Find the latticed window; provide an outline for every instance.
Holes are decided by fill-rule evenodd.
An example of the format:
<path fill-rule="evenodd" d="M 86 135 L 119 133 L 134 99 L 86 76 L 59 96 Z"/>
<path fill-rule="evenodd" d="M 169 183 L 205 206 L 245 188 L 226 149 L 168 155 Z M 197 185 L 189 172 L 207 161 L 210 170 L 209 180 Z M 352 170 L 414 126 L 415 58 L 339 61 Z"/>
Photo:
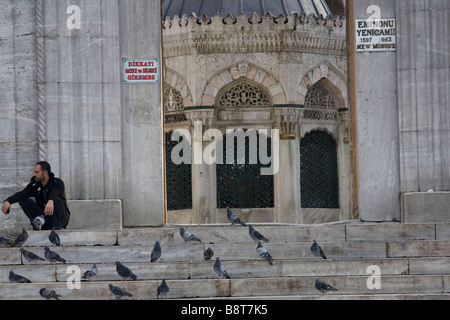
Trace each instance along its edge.
<path fill-rule="evenodd" d="M 270 100 L 267 94 L 260 88 L 253 84 L 246 81 L 240 81 L 235 84 L 222 95 L 218 103 L 219 107 L 223 108 L 232 107 L 253 107 L 270 106 L 271 104 Z"/>
<path fill-rule="evenodd" d="M 186 121 L 186 117 L 184 113 L 184 106 L 183 99 L 179 91 L 174 88 L 170 86 L 167 86 L 164 91 L 164 99 L 165 121 L 167 123 L 172 123 Z"/>
<path fill-rule="evenodd" d="M 270 164 L 266 165 L 261 164 L 259 157 L 259 137 L 255 132 L 256 137 L 251 144 L 249 138 L 245 138 L 245 164 L 239 164 L 242 160 L 238 161 L 238 142 L 236 138 L 234 141 L 234 164 L 227 164 L 226 153 L 227 155 L 226 144 L 226 139 L 231 137 L 226 135 L 224 137 L 223 164 L 217 164 L 216 168 L 217 174 L 217 204 L 218 208 L 224 208 L 228 206 L 231 208 L 263 208 L 274 207 L 273 175 L 261 175 L 261 168 L 266 167 L 270 167 Z M 271 156 L 271 140 L 267 137 L 267 150 L 262 151 L 269 157 Z M 250 154 L 258 155 L 256 163 L 251 162 Z"/>
<path fill-rule="evenodd" d="M 332 109 L 336 109 L 337 104 L 334 97 L 329 90 L 325 87 L 319 82 L 313 85 L 308 91 L 305 99 L 305 108 L 311 108 Z"/>
<path fill-rule="evenodd" d="M 337 145 L 332 136 L 325 132 L 321 131 L 312 131 L 302 138 L 300 143 L 301 161 L 300 176 L 301 174 L 301 206 L 304 208 L 339 208 L 339 192 L 337 156 Z"/>
<path fill-rule="evenodd" d="M 167 205 L 168 210 L 192 209 L 192 189 L 191 164 L 181 164 L 177 165 L 173 163 L 171 157 L 172 149 L 181 141 L 171 141 L 172 132 L 170 132 L 165 134 L 166 154 L 166 183 Z M 181 153 L 179 157 L 184 157 Z"/>

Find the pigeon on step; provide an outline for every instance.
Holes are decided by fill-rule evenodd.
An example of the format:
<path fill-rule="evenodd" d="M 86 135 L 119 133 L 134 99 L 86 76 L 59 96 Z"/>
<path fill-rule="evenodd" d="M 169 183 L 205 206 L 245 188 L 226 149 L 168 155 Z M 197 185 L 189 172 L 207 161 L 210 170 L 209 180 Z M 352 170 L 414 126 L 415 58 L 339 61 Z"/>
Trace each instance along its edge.
<path fill-rule="evenodd" d="M 98 270 L 96 264 L 94 263 L 92 267 L 84 273 L 81 279 L 86 280 L 87 280 L 91 281 L 93 277 L 94 277 L 98 274 Z"/>
<path fill-rule="evenodd" d="M 180 234 L 184 241 L 187 242 L 194 241 L 203 242 L 193 234 L 190 232 L 186 230 L 182 227 L 180 227 Z"/>
<path fill-rule="evenodd" d="M 52 246 L 59 246 L 61 245 L 60 241 L 60 237 L 59 236 L 56 232 L 54 227 L 53 227 L 50 234 L 49 234 L 48 238 L 49 240 L 52 244 Z"/>
<path fill-rule="evenodd" d="M 162 283 L 158 286 L 157 291 L 157 298 L 158 300 L 160 296 L 165 299 L 168 292 L 169 292 L 169 288 L 164 278 L 162 281 Z"/>
<path fill-rule="evenodd" d="M 214 254 L 213 250 L 209 247 L 204 251 L 204 257 L 205 261 L 210 261 Z"/>
<path fill-rule="evenodd" d="M 30 283 L 32 282 L 28 279 L 20 275 L 16 274 L 11 270 L 9 274 L 9 279 L 10 283 Z"/>
<path fill-rule="evenodd" d="M 249 234 L 252 239 L 256 242 L 260 240 L 267 242 L 269 242 L 270 241 L 261 234 L 261 233 L 254 229 L 252 225 L 250 224 L 248 224 L 249 230 Z"/>
<path fill-rule="evenodd" d="M 323 294 L 331 290 L 332 291 L 338 291 L 337 289 L 326 283 L 318 280 L 319 279 L 316 279 L 315 284 L 316 289 L 318 290 Z"/>
<path fill-rule="evenodd" d="M 20 251 L 21 252 L 23 257 L 29 262 L 34 262 L 36 263 L 38 261 L 45 261 L 45 259 L 41 257 L 37 256 L 37 255 L 30 251 L 28 251 L 23 248 L 21 248 Z"/>
<path fill-rule="evenodd" d="M 116 300 L 120 300 L 122 296 L 123 297 L 125 296 L 128 297 L 132 297 L 132 295 L 123 289 L 117 286 L 113 286 L 112 284 L 109 284 L 109 288 L 111 292 L 115 295 Z"/>
<path fill-rule="evenodd" d="M 39 292 L 42 297 L 48 300 L 52 299 L 61 300 L 58 298 L 62 296 L 57 294 L 56 293 L 54 290 L 50 290 L 45 288 L 41 288 Z"/>
<path fill-rule="evenodd" d="M 313 243 L 310 249 L 312 254 L 316 257 L 316 260 L 318 257 L 322 257 L 323 259 L 327 259 L 327 258 L 324 253 L 321 247 L 316 241 L 317 240 L 313 240 Z"/>
<path fill-rule="evenodd" d="M 271 265 L 273 265 L 273 259 L 272 257 L 265 247 L 262 246 L 261 241 L 258 241 L 258 244 L 256 250 L 257 253 L 261 258 L 266 260 Z"/>
<path fill-rule="evenodd" d="M 45 247 L 44 250 L 45 250 L 45 254 L 44 255 L 46 259 L 52 263 L 55 262 L 62 262 L 64 265 L 66 262 L 66 260 L 62 258 L 59 254 L 53 251 L 52 251 L 47 247 Z"/>
<path fill-rule="evenodd" d="M 246 225 L 240 218 L 233 213 L 229 207 L 226 208 L 227 212 L 227 217 L 232 226 L 236 225 L 234 224 L 239 224 L 245 227 Z"/>
<path fill-rule="evenodd" d="M 14 246 L 23 246 L 23 244 L 27 241 L 28 237 L 28 234 L 25 228 L 23 228 L 22 233 L 19 235 L 17 237 L 12 243 L 11 245 Z"/>
<path fill-rule="evenodd" d="M 213 268 L 214 268 L 214 270 L 219 277 L 220 280 L 223 276 L 229 279 L 231 279 L 227 271 L 223 265 L 222 265 L 219 257 L 217 257 Z"/>
<path fill-rule="evenodd" d="M 161 256 L 161 246 L 159 241 L 156 241 L 153 250 L 152 248 L 151 257 L 151 262 L 156 262 Z"/>
<path fill-rule="evenodd" d="M 115 262 L 116 266 L 116 270 L 118 274 L 122 279 L 123 280 L 133 280 L 133 281 L 137 279 L 137 277 L 128 267 L 124 266 L 121 262 L 117 261 Z"/>

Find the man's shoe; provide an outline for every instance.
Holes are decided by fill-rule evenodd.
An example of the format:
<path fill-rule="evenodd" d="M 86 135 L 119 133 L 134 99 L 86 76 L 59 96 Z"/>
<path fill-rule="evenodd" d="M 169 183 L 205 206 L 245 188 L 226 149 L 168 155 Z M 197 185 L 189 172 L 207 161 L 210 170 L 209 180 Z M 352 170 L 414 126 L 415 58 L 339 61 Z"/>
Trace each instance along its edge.
<path fill-rule="evenodd" d="M 36 217 L 33 221 L 32 223 L 35 229 L 39 230 L 40 231 L 45 222 L 45 219 L 43 215 Z"/>

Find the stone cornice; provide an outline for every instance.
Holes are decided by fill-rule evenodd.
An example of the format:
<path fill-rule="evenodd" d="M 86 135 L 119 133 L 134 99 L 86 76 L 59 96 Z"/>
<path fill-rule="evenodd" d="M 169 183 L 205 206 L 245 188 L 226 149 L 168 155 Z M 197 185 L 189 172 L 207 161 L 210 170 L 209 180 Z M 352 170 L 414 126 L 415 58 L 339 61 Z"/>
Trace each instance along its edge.
<path fill-rule="evenodd" d="M 295 14 L 286 18 L 269 16 L 261 17 L 256 16 L 248 17 L 244 15 L 234 18 L 230 16 L 223 18 L 217 15 L 211 18 L 199 18 L 193 15 L 188 18 L 184 16 L 180 18 L 176 17 L 171 20 L 167 19 L 163 24 L 164 32 L 164 56 L 169 57 L 197 54 L 203 54 L 265 52 L 308 52 L 332 54 L 345 54 L 346 46 L 346 33 L 344 20 L 337 17 L 317 18 L 313 16 L 299 16 Z"/>

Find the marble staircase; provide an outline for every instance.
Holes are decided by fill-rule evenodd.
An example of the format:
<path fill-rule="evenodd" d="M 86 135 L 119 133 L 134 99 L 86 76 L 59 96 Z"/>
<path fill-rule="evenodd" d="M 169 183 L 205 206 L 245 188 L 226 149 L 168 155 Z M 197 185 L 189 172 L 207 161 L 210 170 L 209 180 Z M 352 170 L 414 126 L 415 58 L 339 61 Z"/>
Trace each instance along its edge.
<path fill-rule="evenodd" d="M 40 300 L 39 288 L 53 289 L 65 300 L 110 300 L 114 298 L 108 287 L 109 283 L 119 286 L 131 293 L 134 297 L 125 299 L 147 300 L 156 299 L 157 287 L 165 277 L 170 288 L 167 299 L 450 299 L 450 224 L 418 224 L 345 222 L 336 224 L 308 225 L 257 224 L 253 226 L 270 240 L 265 246 L 274 258 L 273 267 L 256 255 L 256 244 L 249 236 L 247 227 L 224 225 L 190 225 L 184 227 L 201 239 L 202 243 L 184 243 L 179 234 L 179 227 L 174 225 L 155 228 L 100 230 L 59 230 L 62 246 L 50 248 L 67 260 L 67 264 L 46 262 L 30 263 L 23 259 L 18 247 L 0 247 L 0 299 L 31 300 Z M 23 248 L 44 257 L 44 246 L 49 246 L 48 231 L 28 231 L 29 237 Z M 219 279 L 213 270 L 214 261 L 203 261 L 203 251 L 209 247 L 213 249 L 215 257 L 219 256 L 232 279 Z M 92 281 L 81 281 L 79 289 L 71 287 L 77 278 L 77 269 L 82 275 L 93 263 L 97 264 L 99 275 Z M 137 275 L 137 281 L 122 281 L 115 270 L 115 261 L 120 261 Z M 328 259 L 316 259 L 309 251 L 313 238 L 321 245 Z M 321 294 L 314 286 L 316 278 L 333 285 L 338 291 Z M 32 283 L 22 284 L 10 284 L 8 278 L 10 270 L 30 279 Z M 153 246 L 157 240 L 161 242 L 162 254 L 160 261 L 152 264 L 150 257 Z"/>

